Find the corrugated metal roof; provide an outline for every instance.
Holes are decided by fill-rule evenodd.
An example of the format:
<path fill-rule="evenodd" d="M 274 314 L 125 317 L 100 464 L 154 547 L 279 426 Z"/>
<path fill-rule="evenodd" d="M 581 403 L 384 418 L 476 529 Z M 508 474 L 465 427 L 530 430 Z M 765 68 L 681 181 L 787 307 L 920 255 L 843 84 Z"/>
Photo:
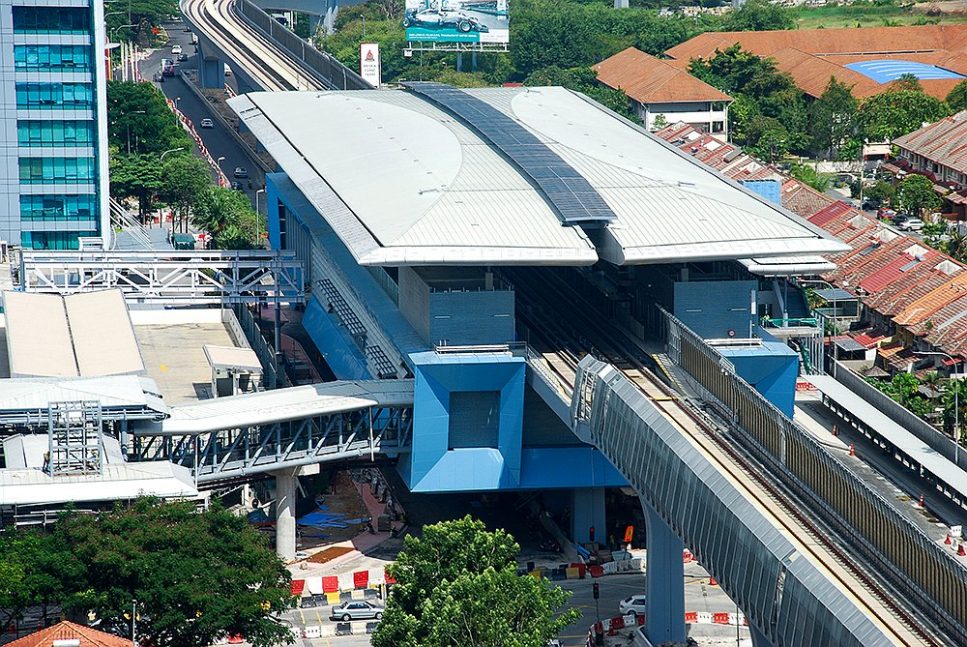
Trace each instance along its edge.
<path fill-rule="evenodd" d="M 100 402 L 103 408 L 138 407 L 154 408 L 158 401 L 149 402 L 144 389 L 145 385 L 157 392 L 157 386 L 149 379 L 136 376 L 108 376 L 91 378 L 13 378 L 0 380 L 0 411 L 33 411 L 46 410 L 52 402 L 91 400 Z M 167 409 L 159 409 L 163 412 Z"/>
<path fill-rule="evenodd" d="M 404 91 L 317 93 L 258 93 L 234 99 L 230 102 L 290 176 L 344 240 L 361 264 L 584 264 L 598 257 L 579 228 L 561 226 L 544 196 L 534 188 L 478 134 L 439 107 Z M 514 119 L 575 169 L 601 195 L 619 219 L 601 230 L 598 254 L 616 264 L 808 254 L 839 251 L 846 248 L 811 225 L 707 169 L 579 95 L 554 87 L 472 89 L 465 92 Z M 301 125 L 325 117 L 328 127 L 315 138 Z"/>
<path fill-rule="evenodd" d="M 256 425 L 366 409 L 373 406 L 407 406 L 413 403 L 413 380 L 376 380 L 372 381 L 342 381 L 294 387 L 215 399 L 171 407 L 171 416 L 162 423 L 162 434 L 187 434 L 248 427 Z"/>
<path fill-rule="evenodd" d="M 963 173 L 967 173 L 967 110 L 922 127 L 916 131 L 897 138 L 893 143 L 900 148 L 922 156 L 934 162 Z"/>

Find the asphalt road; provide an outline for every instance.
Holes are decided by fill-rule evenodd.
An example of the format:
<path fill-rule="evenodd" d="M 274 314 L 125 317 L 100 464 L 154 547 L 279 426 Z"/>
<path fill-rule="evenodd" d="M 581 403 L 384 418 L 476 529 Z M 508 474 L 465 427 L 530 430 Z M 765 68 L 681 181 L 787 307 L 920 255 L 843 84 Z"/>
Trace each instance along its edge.
<path fill-rule="evenodd" d="M 264 187 L 264 179 L 261 169 L 251 158 L 247 152 L 227 131 L 214 114 L 210 106 L 195 95 L 179 75 L 165 78 L 165 82 L 156 84 L 169 99 L 178 99 L 177 107 L 191 120 L 209 152 L 216 159 L 224 157 L 219 165 L 231 181 L 235 167 L 243 167 L 249 171 L 251 180 L 239 180 L 242 184 L 243 189 L 254 205 L 256 190 Z M 189 55 L 189 60 L 179 64 L 180 69 L 190 70 L 197 69 L 197 58 L 195 46 L 191 44 L 191 34 L 185 31 L 185 23 L 178 21 L 164 25 L 171 39 L 166 46 L 151 53 L 140 65 L 142 76 L 146 79 L 152 79 L 156 73 L 160 71 L 161 58 L 176 58 L 170 53 L 171 46 L 178 44 L 182 46 L 184 52 Z M 212 118 L 214 125 L 213 129 L 200 129 L 200 123 L 203 118 Z"/>

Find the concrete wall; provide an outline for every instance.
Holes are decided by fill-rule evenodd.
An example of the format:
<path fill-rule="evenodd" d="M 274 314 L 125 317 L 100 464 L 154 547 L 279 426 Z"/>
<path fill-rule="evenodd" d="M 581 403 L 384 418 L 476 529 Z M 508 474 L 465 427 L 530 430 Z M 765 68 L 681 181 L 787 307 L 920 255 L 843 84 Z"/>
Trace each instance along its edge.
<path fill-rule="evenodd" d="M 739 338 L 749 337 L 750 325 L 754 324 L 754 314 L 751 307 L 752 301 L 751 292 L 757 288 L 757 281 L 712 281 L 676 282 L 674 286 L 674 315 L 703 338 L 724 338 L 732 336 Z M 734 335 L 730 335 L 728 331 L 734 331 Z"/>
<path fill-rule="evenodd" d="M 399 306 L 402 314 L 424 340 L 429 342 L 430 338 L 429 318 L 430 308 L 429 302 L 430 296 L 430 288 L 411 267 L 400 267 L 399 272 Z"/>

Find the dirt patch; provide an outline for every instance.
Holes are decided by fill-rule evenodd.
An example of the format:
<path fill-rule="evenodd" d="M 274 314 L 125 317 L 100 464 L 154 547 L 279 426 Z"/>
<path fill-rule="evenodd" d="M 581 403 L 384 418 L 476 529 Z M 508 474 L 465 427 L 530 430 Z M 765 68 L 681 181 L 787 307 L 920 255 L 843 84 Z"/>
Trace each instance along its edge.
<path fill-rule="evenodd" d="M 319 564 L 323 564 L 348 553 L 353 551 L 354 547 L 338 546 L 333 546 L 314 554 L 305 561 Z"/>

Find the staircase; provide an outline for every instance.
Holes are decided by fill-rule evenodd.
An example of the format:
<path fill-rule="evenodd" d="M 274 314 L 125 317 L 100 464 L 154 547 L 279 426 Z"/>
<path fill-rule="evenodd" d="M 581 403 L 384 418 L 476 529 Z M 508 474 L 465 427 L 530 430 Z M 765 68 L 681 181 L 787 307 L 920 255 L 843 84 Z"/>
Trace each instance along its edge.
<path fill-rule="evenodd" d="M 133 241 L 137 247 L 149 250 L 153 249 L 152 241 L 144 228 L 132 214 L 125 209 L 126 208 L 113 198 L 109 198 L 111 219 L 112 227 L 119 228 Z M 114 247 L 118 246 L 117 235 L 114 238 Z"/>

